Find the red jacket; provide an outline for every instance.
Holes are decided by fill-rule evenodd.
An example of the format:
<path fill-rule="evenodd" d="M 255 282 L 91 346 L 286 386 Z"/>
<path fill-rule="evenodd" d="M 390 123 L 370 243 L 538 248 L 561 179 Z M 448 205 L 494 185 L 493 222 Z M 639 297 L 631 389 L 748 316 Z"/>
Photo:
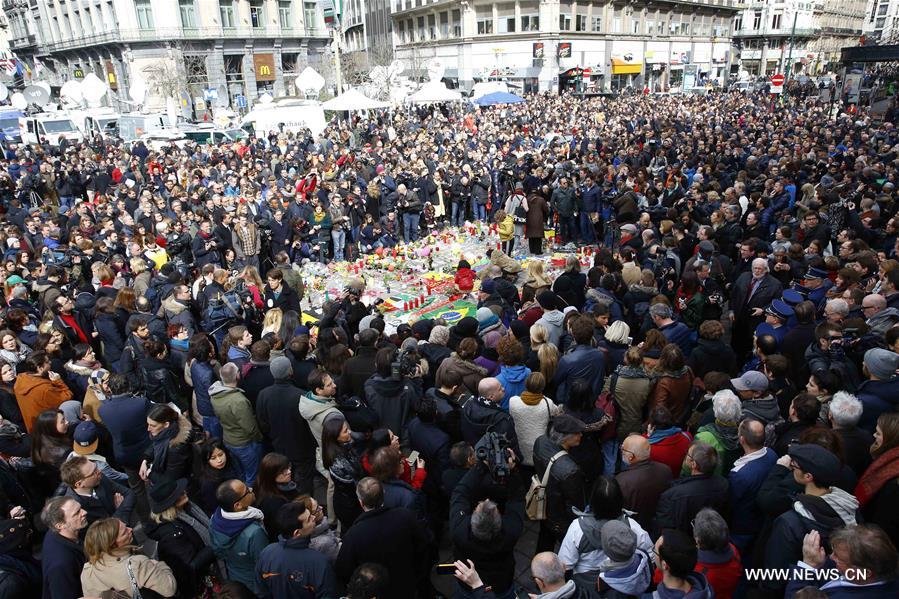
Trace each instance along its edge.
<path fill-rule="evenodd" d="M 411 486 L 415 489 L 420 490 L 424 483 L 427 476 L 427 472 L 424 468 L 420 468 L 415 471 L 414 476 L 412 474 L 410 464 L 405 458 L 403 461 L 403 473 L 398 478 Z M 371 465 L 368 454 L 363 454 L 361 461 L 364 470 L 366 474 L 371 475 Z"/>
<path fill-rule="evenodd" d="M 656 431 L 656 434 L 650 438 L 651 446 L 651 451 L 650 460 L 664 464 L 670 468 L 675 479 L 679 478 L 683 461 L 686 454 L 692 441 L 692 435 L 686 431 L 678 431 L 668 435 L 656 441 L 654 437 L 659 436 L 660 431 Z"/>
<path fill-rule="evenodd" d="M 714 591 L 716 599 L 732 599 L 732 598 L 743 572 L 740 555 L 735 546 L 731 544 L 725 555 L 721 555 L 703 550 L 699 550 L 695 571 L 704 574 L 710 586 Z"/>
<path fill-rule="evenodd" d="M 469 268 L 462 268 L 457 271 L 454 279 L 455 284 L 460 291 L 473 291 L 474 282 L 477 277 L 476 272 Z"/>

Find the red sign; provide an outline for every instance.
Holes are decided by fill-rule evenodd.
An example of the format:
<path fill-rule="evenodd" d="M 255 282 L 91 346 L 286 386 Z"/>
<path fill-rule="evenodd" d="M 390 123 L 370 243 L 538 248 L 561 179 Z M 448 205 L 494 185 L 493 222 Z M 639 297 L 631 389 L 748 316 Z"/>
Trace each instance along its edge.
<path fill-rule="evenodd" d="M 783 85 L 785 81 L 785 78 L 783 74 L 774 74 L 770 79 L 771 84 L 776 87 L 779 87 Z"/>

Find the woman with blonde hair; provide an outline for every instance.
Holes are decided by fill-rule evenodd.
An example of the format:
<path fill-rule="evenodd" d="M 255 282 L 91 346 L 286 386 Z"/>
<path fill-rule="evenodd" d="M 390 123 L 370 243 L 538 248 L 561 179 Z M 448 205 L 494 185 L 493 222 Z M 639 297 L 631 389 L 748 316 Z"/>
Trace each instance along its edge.
<path fill-rule="evenodd" d="M 551 282 L 549 278 L 545 275 L 544 268 L 544 262 L 540 260 L 530 260 L 527 265 L 527 273 L 528 277 L 524 285 L 525 288 L 530 288 L 534 290 L 534 298 L 542 291 L 550 288 Z"/>
<path fill-rule="evenodd" d="M 100 597 L 102 593 L 112 590 L 124 593 L 128 596 L 136 595 L 135 590 L 146 589 L 157 593 L 163 597 L 174 597 L 177 591 L 177 583 L 171 569 L 164 562 L 151 559 L 138 553 L 132 543 L 133 539 L 132 530 L 117 518 L 106 518 L 93 522 L 85 535 L 84 550 L 89 562 L 84 565 L 81 576 L 82 594 L 89 597 Z"/>
<path fill-rule="evenodd" d="M 132 286 L 134 293 L 138 296 L 145 296 L 149 286 L 153 274 L 150 272 L 144 259 L 140 257 L 132 257 L 129 263 L 134 279 Z"/>
<path fill-rule="evenodd" d="M 279 308 L 276 307 L 269 310 L 265 313 L 261 335 L 264 338 L 269 332 L 278 335 L 280 330 L 283 316 L 283 311 Z"/>
<path fill-rule="evenodd" d="M 536 371 L 540 372 L 544 377 L 546 382 L 544 392 L 544 394 L 555 399 L 558 383 L 553 380 L 558 367 L 560 356 L 559 349 L 553 344 L 548 342 L 541 345 L 537 351 L 539 366 Z"/>

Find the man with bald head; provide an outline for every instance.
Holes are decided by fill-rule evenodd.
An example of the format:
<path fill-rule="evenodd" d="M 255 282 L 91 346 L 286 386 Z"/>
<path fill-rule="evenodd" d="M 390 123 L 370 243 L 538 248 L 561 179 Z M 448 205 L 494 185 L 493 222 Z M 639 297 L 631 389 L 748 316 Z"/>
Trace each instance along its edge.
<path fill-rule="evenodd" d="M 616 477 L 622 492 L 624 509 L 636 512 L 634 518 L 647 531 L 651 525 L 661 494 L 668 488 L 673 477 L 671 469 L 663 464 L 650 460 L 650 444 L 647 438 L 635 433 L 630 435 L 623 441 L 621 449 L 622 463 L 622 470 Z"/>
<path fill-rule="evenodd" d="M 511 448 L 519 459 L 521 455 L 518 445 L 518 441 L 511 415 L 500 406 L 504 397 L 505 391 L 500 381 L 492 377 L 488 377 L 481 380 L 478 386 L 478 397 L 467 402 L 462 410 L 461 429 L 463 440 L 473 446 L 489 431 L 504 435 Z"/>
<path fill-rule="evenodd" d="M 885 335 L 886 331 L 899 322 L 899 309 L 888 306 L 886 298 L 879 294 L 872 294 L 867 296 L 861 301 L 861 308 L 862 314 L 866 319 L 866 323 L 870 328 L 870 332 L 880 336 Z"/>
<path fill-rule="evenodd" d="M 529 596 L 534 599 L 544 598 L 561 599 L 571 599 L 581 596 L 573 580 L 565 581 L 565 568 L 555 553 L 549 552 L 541 552 L 534 556 L 531 563 L 531 571 L 532 577 L 540 592 L 539 594 L 530 594 Z"/>
<path fill-rule="evenodd" d="M 765 446 L 765 424 L 757 419 L 749 417 L 742 419 L 738 427 L 738 439 L 743 455 L 736 460 L 728 475 L 731 512 L 731 531 L 732 539 L 742 555 L 746 555 L 751 548 L 756 535 L 762 527 L 764 517 L 756 502 L 757 495 L 768 474 L 776 463 L 778 456 L 772 449 Z"/>

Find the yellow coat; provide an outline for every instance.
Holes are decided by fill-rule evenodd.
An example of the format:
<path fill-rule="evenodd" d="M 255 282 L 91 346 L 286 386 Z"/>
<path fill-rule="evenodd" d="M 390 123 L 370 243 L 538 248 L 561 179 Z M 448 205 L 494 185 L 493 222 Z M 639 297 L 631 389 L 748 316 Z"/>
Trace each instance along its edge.
<path fill-rule="evenodd" d="M 514 236 L 514 222 L 512 217 L 507 215 L 503 221 L 499 223 L 498 228 L 500 241 L 504 242 L 512 240 Z"/>

